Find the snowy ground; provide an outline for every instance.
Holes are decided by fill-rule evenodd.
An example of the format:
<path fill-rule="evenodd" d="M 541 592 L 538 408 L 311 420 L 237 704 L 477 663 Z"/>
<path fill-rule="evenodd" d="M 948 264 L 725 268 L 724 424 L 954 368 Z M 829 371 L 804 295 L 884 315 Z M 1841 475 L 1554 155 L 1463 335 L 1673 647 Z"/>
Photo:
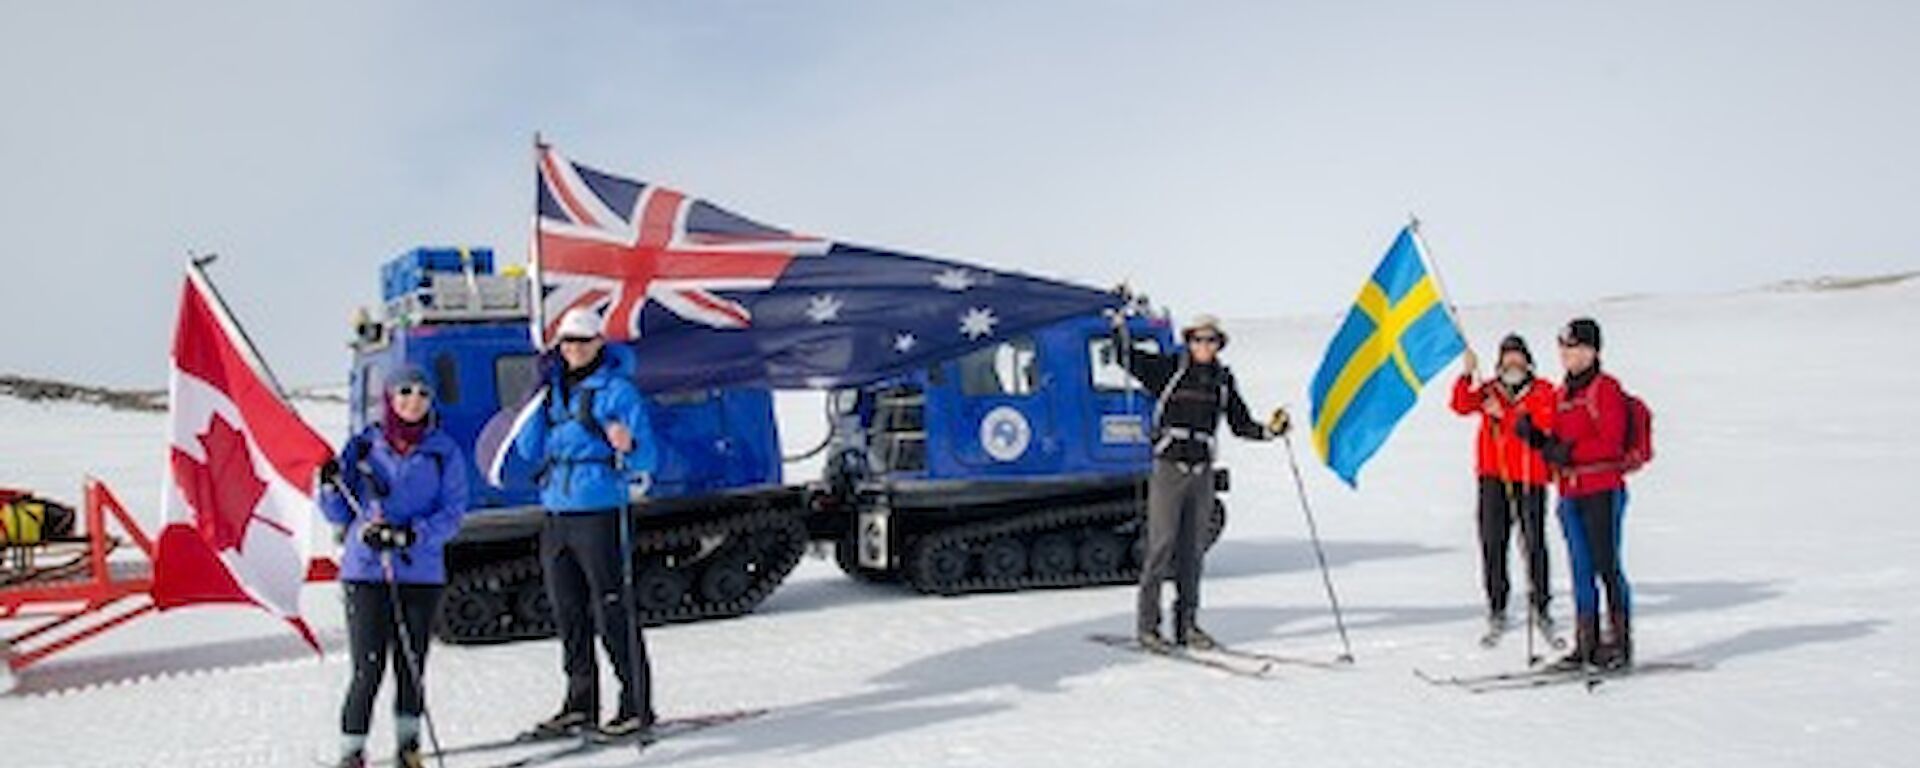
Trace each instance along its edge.
<path fill-rule="evenodd" d="M 1595 312 L 1607 326 L 1609 365 L 1656 407 L 1660 458 L 1636 483 L 1628 526 L 1642 659 L 1705 659 L 1714 671 L 1622 682 L 1590 694 L 1573 687 L 1474 696 L 1421 684 L 1409 671 L 1476 672 L 1520 665 L 1519 635 L 1494 652 L 1474 646 L 1480 614 L 1470 506 L 1470 426 L 1447 411 L 1435 386 L 1352 493 L 1314 464 L 1306 472 L 1360 660 L 1351 671 L 1285 670 L 1276 681 L 1249 681 L 1090 645 L 1085 634 L 1129 628 L 1132 593 L 1125 587 L 938 600 L 844 580 L 830 563 L 810 559 L 756 616 L 648 632 L 664 714 L 770 706 L 771 716 L 661 745 L 641 759 L 619 750 L 573 764 L 865 766 L 1188 765 L 1913 765 L 1912 743 L 1898 735 L 1920 712 L 1916 643 L 1920 531 L 1905 473 L 1920 465 L 1919 281 L 1857 290 L 1634 300 L 1588 306 L 1468 310 L 1465 321 L 1481 349 L 1517 327 L 1550 359 L 1551 333 L 1570 312 Z M 21 691 L 0 700 L 0 754 L 8 766 L 304 766 L 333 749 L 336 711 L 346 672 L 336 591 L 315 586 L 306 598 L 329 652 L 317 660 L 262 613 L 213 607 L 145 620 L 26 674 Z M 1222 639 L 1251 648 L 1331 658 L 1339 649 L 1279 446 L 1233 444 L 1225 457 L 1237 473 L 1229 531 L 1211 559 L 1205 620 Z M 148 516 L 160 482 L 160 417 L 6 401 L 0 405 L 0 481 L 70 495 L 85 471 L 102 475 Z M 555 643 L 436 649 L 428 674 L 441 739 L 450 744 L 498 737 L 549 713 L 561 696 Z M 1255 403 L 1298 402 L 1336 318 L 1240 322 L 1228 355 Z M 795 444 L 818 432 L 811 408 L 793 408 Z M 337 435 L 338 413 L 315 417 Z M 374 744 L 388 744 L 383 714 Z"/>

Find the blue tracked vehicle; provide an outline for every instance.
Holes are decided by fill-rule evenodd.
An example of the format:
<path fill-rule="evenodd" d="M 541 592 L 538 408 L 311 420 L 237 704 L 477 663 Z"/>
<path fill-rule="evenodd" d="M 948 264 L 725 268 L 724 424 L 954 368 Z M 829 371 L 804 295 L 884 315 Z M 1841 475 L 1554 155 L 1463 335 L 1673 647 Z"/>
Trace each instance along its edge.
<path fill-rule="evenodd" d="M 833 544 L 841 568 L 861 579 L 907 582 L 922 592 L 944 594 L 1121 583 L 1137 579 L 1148 455 L 1145 438 L 1155 403 L 1128 380 L 1102 316 L 1071 319 L 862 388 L 829 392 L 828 458 L 822 478 L 787 483 L 770 390 L 757 387 L 654 394 L 647 399 L 662 457 L 644 504 L 635 505 L 638 618 L 649 624 L 741 615 L 759 605 L 795 567 L 811 540 Z M 496 274 L 487 249 L 417 248 L 383 267 L 383 313 L 356 319 L 349 398 L 354 431 L 379 420 L 384 372 L 407 362 L 433 373 L 440 424 L 471 454 L 484 429 L 521 403 L 537 384 L 538 360 L 527 331 L 527 280 L 512 269 Z M 448 551 L 449 587 L 435 630 L 450 643 L 478 643 L 547 637 L 555 631 L 536 554 L 542 515 L 533 483 L 509 473 L 503 488 L 490 485 L 471 465 L 472 510 Z M 1165 350 L 1173 341 L 1165 318 L 1134 317 L 1129 326 L 1136 346 Z M 1224 506 L 1215 507 L 1212 538 L 1224 526 Z"/>
<path fill-rule="evenodd" d="M 871 387 L 834 393 L 832 404 L 838 419 L 826 480 L 832 524 L 840 526 L 839 563 L 850 575 L 875 580 L 903 579 L 921 592 L 944 594 L 1122 583 L 1137 580 L 1148 454 L 1146 440 L 1155 403 L 1129 379 L 1103 316 L 1063 321 Z M 1128 334 L 1137 349 L 1170 349 L 1173 335 L 1165 318 L 1133 317 Z M 1225 527 L 1225 506 L 1216 502 L 1209 530 L 1209 546 Z M 1214 481 L 1224 491 L 1228 478 L 1222 470 Z"/>

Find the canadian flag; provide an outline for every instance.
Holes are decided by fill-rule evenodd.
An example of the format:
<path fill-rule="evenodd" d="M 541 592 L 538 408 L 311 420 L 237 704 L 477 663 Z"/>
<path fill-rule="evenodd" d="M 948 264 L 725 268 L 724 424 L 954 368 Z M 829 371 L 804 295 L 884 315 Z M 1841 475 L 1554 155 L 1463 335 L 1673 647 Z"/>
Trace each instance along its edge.
<path fill-rule="evenodd" d="M 190 265 L 181 296 L 169 385 L 169 439 L 168 478 L 164 486 L 152 597 L 161 609 L 201 603 L 253 603 L 289 621 L 309 645 L 320 648 L 300 612 L 299 599 L 309 559 L 316 469 L 332 455 L 328 444 L 284 401 L 265 366 L 198 267 Z"/>

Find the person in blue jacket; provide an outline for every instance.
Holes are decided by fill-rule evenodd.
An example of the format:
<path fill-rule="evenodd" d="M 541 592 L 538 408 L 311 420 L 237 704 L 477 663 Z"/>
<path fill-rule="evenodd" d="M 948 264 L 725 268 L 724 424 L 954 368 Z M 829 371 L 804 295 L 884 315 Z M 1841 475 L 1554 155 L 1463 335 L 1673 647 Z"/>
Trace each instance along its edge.
<path fill-rule="evenodd" d="M 340 564 L 353 673 L 341 715 L 342 768 L 359 768 L 366 764 L 364 753 L 374 700 L 390 658 L 397 684 L 395 733 L 399 744 L 395 763 L 406 768 L 423 765 L 418 741 L 424 704 L 423 672 L 430 631 L 445 582 L 444 545 L 458 530 L 469 503 L 466 461 L 455 441 L 438 428 L 432 410 L 434 388 L 423 370 L 407 365 L 386 380 L 383 420 L 351 438 L 336 459 L 321 468 L 320 506 L 327 519 L 340 530 L 344 546 Z"/>
<path fill-rule="evenodd" d="M 574 734 L 597 726 L 600 707 L 599 678 L 593 643 L 596 631 L 623 688 L 615 718 L 597 728 L 607 736 L 628 736 L 651 728 L 657 718 L 651 703 L 651 677 L 644 640 L 633 620 L 634 608 L 623 574 L 621 523 L 637 481 L 643 488 L 656 463 L 655 443 L 644 401 L 633 380 L 636 362 L 630 348 L 605 344 L 599 315 L 579 307 L 564 314 L 558 327 L 557 358 L 545 378 L 545 387 L 514 438 L 513 449 L 536 465 L 545 515 L 538 550 L 562 645 L 567 687 L 560 713 L 534 726 L 534 736 Z"/>

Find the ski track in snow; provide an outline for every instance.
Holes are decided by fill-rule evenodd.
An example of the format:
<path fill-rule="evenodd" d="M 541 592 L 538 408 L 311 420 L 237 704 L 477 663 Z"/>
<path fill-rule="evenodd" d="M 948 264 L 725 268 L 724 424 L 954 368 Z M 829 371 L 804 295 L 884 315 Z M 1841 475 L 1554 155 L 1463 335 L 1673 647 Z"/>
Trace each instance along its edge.
<path fill-rule="evenodd" d="M 1920 363 L 1910 331 L 1920 325 L 1920 284 L 1831 293 L 1770 293 L 1466 311 L 1465 322 L 1479 350 L 1514 328 L 1526 334 L 1553 376 L 1553 332 L 1569 314 L 1591 311 L 1606 325 L 1609 366 L 1655 407 L 1659 458 L 1634 484 L 1626 560 L 1635 583 L 1640 656 L 1713 662 L 1713 671 L 1608 683 L 1592 694 L 1575 685 L 1477 696 L 1420 683 L 1408 670 L 1470 675 L 1522 664 L 1523 634 L 1483 652 L 1472 513 L 1471 426 L 1444 407 L 1449 378 L 1438 379 L 1352 493 L 1302 453 L 1360 663 L 1348 671 L 1278 668 L 1275 681 L 1252 681 L 1092 645 L 1086 635 L 1130 628 L 1132 589 L 1106 588 L 940 599 L 844 579 L 831 563 L 810 558 L 756 616 L 648 631 L 659 708 L 668 716 L 747 707 L 772 707 L 771 715 L 662 744 L 639 759 L 625 749 L 602 751 L 564 765 L 756 765 L 822 766 L 1189 765 L 1902 765 L 1912 761 L 1904 730 L 1920 713 L 1914 642 L 1920 528 L 1905 475 L 1920 464 Z M 7 766 L 307 766 L 333 752 L 346 667 L 337 590 L 317 585 L 304 598 L 328 653 L 316 658 L 275 620 L 249 608 L 211 607 L 144 619 L 25 673 L 19 693 L 0 699 L 0 751 Z M 1279 445 L 1229 444 L 1224 460 L 1235 472 L 1227 535 L 1210 558 L 1203 621 L 1222 639 L 1249 649 L 1332 659 L 1339 649 Z M 153 519 L 161 475 L 162 416 L 6 400 L 0 406 L 0 481 L 73 500 L 84 472 L 106 478 L 139 517 Z M 432 650 L 429 701 L 446 745 L 500 738 L 550 713 L 562 694 L 555 642 Z M 1228 357 L 1253 403 L 1290 402 L 1305 421 L 1304 391 L 1336 318 L 1237 322 Z M 819 436 L 817 398 L 781 408 L 793 447 Z M 340 408 L 303 404 L 327 435 L 343 434 Z M 383 703 L 371 743 L 383 754 L 392 740 Z M 1554 584 L 1564 593 L 1565 553 L 1554 550 Z M 497 756 L 449 758 L 448 766 L 486 765 Z M 1555 602 L 1564 626 L 1571 601 Z"/>

